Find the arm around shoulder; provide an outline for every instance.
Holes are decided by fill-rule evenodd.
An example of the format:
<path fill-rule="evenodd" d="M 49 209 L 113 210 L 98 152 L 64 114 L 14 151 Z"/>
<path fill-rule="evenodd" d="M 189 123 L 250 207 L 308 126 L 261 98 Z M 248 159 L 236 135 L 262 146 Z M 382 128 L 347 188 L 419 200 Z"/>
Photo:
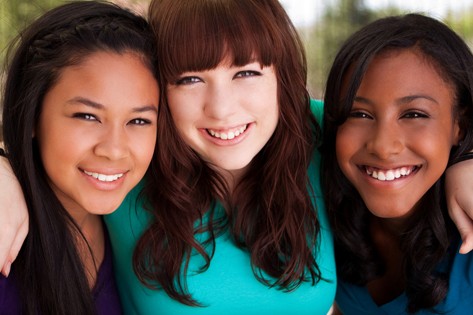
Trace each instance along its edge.
<path fill-rule="evenodd" d="M 1 224 L 0 233 L 0 270 L 6 277 L 9 274 L 11 265 L 16 258 L 28 232 L 28 213 L 22 190 L 14 174 L 6 157 L 0 156 L 0 220 Z"/>
<path fill-rule="evenodd" d="M 450 216 L 456 225 L 460 233 L 462 240 L 462 245 L 459 252 L 465 254 L 473 249 L 473 159 L 466 159 L 449 167 L 446 172 L 445 179 L 446 198 Z"/>

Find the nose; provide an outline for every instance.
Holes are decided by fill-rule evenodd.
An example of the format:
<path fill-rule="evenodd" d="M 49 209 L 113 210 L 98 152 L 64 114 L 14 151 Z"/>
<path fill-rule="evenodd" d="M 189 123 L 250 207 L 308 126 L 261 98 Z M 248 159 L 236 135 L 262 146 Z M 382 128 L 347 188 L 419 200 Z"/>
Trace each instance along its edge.
<path fill-rule="evenodd" d="M 125 131 L 122 126 L 110 126 L 105 129 L 94 149 L 94 153 L 98 156 L 106 158 L 110 160 L 119 160 L 127 157 L 130 153 L 128 143 L 129 139 Z"/>
<path fill-rule="evenodd" d="M 236 105 L 238 101 L 237 97 L 231 87 L 226 87 L 225 84 L 219 84 L 209 89 L 207 93 L 204 108 L 204 112 L 206 116 L 215 119 L 219 120 L 223 120 L 235 113 Z"/>
<path fill-rule="evenodd" d="M 375 129 L 372 133 L 366 145 L 369 153 L 383 160 L 389 159 L 389 158 L 402 152 L 404 148 L 404 142 L 402 138 L 402 133 L 395 123 L 378 123 Z"/>

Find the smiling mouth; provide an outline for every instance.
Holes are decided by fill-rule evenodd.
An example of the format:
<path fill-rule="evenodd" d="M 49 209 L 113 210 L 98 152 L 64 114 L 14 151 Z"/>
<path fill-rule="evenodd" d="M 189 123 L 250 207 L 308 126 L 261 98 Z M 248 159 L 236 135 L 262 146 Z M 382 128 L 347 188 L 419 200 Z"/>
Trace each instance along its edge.
<path fill-rule="evenodd" d="M 367 175 L 371 177 L 380 181 L 392 181 L 404 177 L 408 176 L 413 173 L 418 171 L 422 166 L 414 165 L 416 166 L 411 166 L 392 169 L 382 170 L 377 168 L 366 166 L 362 167 Z"/>
<path fill-rule="evenodd" d="M 124 174 L 122 173 L 109 175 L 92 172 L 82 170 L 85 174 L 98 180 L 104 182 L 112 182 L 117 180 L 123 176 Z"/>
<path fill-rule="evenodd" d="M 243 134 L 246 130 L 248 126 L 248 124 L 242 126 L 224 131 L 220 130 L 206 129 L 207 133 L 213 137 L 216 138 L 223 140 L 231 140 L 237 138 Z"/>

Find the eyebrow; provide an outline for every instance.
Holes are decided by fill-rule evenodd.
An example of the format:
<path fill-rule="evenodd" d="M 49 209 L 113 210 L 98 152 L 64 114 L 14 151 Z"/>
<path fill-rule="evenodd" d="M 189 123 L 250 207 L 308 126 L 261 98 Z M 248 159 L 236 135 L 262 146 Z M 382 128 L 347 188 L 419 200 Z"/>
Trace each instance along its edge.
<path fill-rule="evenodd" d="M 104 105 L 91 100 L 83 97 L 74 97 L 66 102 L 66 104 L 75 105 L 80 104 L 101 110 L 105 109 Z M 157 109 L 156 106 L 150 105 L 145 105 L 143 106 L 135 107 L 131 110 L 134 112 L 139 113 L 151 111 L 157 113 Z"/>
<path fill-rule="evenodd" d="M 434 103 L 439 104 L 439 102 L 435 99 L 427 95 L 421 94 L 415 94 L 413 95 L 405 96 L 398 99 L 397 98 L 395 102 L 397 105 L 401 105 L 409 103 L 417 99 L 426 99 Z M 370 105 L 374 105 L 373 101 L 369 99 L 364 97 L 357 96 L 354 98 L 354 102 L 358 102 L 363 103 Z"/>

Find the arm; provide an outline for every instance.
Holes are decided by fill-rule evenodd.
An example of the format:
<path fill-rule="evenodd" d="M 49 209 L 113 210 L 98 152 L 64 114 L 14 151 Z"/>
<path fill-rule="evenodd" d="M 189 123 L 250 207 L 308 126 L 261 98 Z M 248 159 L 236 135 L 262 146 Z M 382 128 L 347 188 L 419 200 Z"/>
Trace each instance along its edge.
<path fill-rule="evenodd" d="M 446 197 L 450 216 L 456 225 L 460 233 L 463 242 L 459 253 L 467 253 L 473 249 L 473 166 L 473 160 L 469 159 L 451 166 L 447 170 L 445 180 Z"/>
<path fill-rule="evenodd" d="M 328 314 L 333 315 L 343 315 L 343 314 L 339 308 L 338 307 L 336 303 L 334 303 L 331 310 L 332 312 Z"/>
<path fill-rule="evenodd" d="M 2 224 L 0 231 L 0 272 L 7 277 L 10 271 L 11 263 L 15 260 L 27 234 L 28 230 L 28 213 L 27 209 L 21 188 L 12 171 L 7 159 L 0 156 L 0 216 Z"/>

